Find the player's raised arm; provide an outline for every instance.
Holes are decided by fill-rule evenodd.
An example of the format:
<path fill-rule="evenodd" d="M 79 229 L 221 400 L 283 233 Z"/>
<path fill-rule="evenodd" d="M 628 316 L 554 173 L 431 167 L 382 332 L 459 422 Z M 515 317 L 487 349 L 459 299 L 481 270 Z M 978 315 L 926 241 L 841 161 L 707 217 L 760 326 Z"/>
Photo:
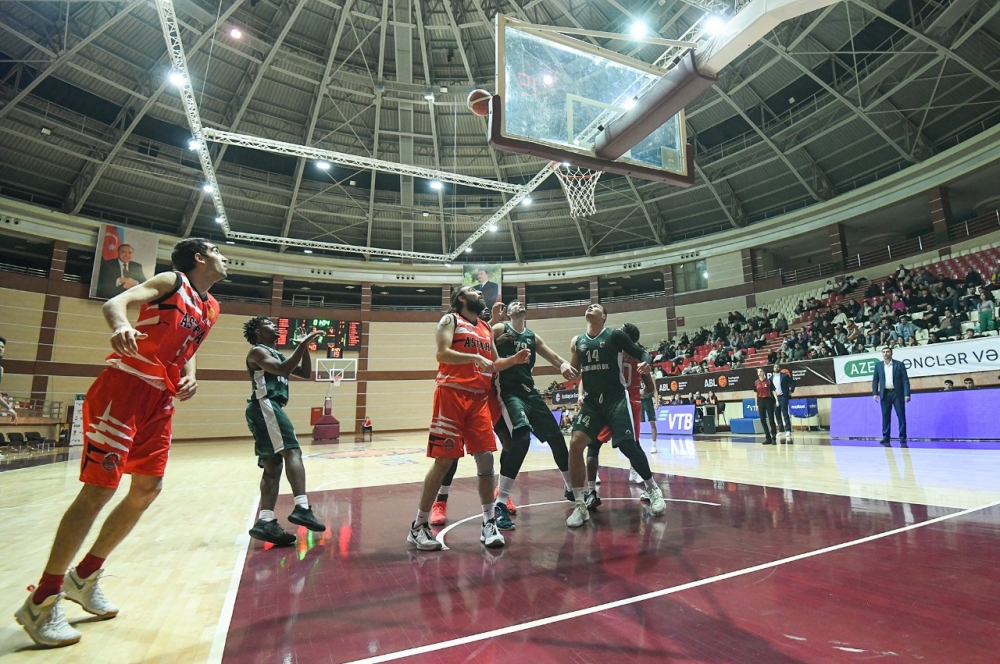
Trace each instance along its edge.
<path fill-rule="evenodd" d="M 553 366 L 558 367 L 562 375 L 567 380 L 571 380 L 579 377 L 579 372 L 570 363 L 560 356 L 551 348 L 546 345 L 541 337 L 535 334 L 535 349 L 536 353 L 544 358 Z M 573 347 L 575 350 L 575 342 Z"/>
<path fill-rule="evenodd" d="M 316 330 L 302 340 L 291 355 L 282 362 L 279 361 L 269 353 L 262 346 L 256 346 L 248 353 L 247 364 L 250 369 L 255 370 L 259 369 L 271 374 L 278 375 L 286 378 L 293 374 L 307 379 L 311 374 L 308 345 L 313 342 L 315 338 L 322 335 L 324 331 Z"/>
<path fill-rule="evenodd" d="M 127 308 L 148 303 L 166 296 L 178 288 L 181 277 L 173 272 L 163 272 L 146 281 L 131 288 L 107 301 L 102 307 L 102 313 L 112 332 L 111 345 L 114 351 L 122 355 L 135 356 L 138 352 L 137 340 L 147 336 L 133 328 L 127 317 Z"/>
<path fill-rule="evenodd" d="M 640 363 L 637 367 L 637 371 L 641 374 L 649 373 L 651 369 L 652 358 L 649 353 L 637 344 L 622 330 L 617 329 L 612 332 L 611 341 L 616 350 L 623 352 L 640 361 Z"/>

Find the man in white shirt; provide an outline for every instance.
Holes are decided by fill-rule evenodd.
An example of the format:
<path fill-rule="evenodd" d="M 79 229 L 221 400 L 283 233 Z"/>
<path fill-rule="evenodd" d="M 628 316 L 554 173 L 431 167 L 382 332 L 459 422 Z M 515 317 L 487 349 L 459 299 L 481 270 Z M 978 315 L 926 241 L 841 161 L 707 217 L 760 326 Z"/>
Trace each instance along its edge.
<path fill-rule="evenodd" d="M 882 352 L 884 362 L 876 363 L 872 385 L 872 391 L 874 399 L 880 402 L 882 414 L 882 435 L 881 444 L 885 446 L 890 445 L 891 411 L 895 409 L 897 417 L 900 442 L 901 446 L 905 447 L 907 438 L 905 404 L 910 401 L 910 387 L 906 369 L 903 363 L 892 359 L 893 353 L 891 347 L 885 346 Z"/>
<path fill-rule="evenodd" d="M 791 443 L 792 428 L 790 420 L 789 401 L 794 388 L 794 381 L 789 373 L 782 372 L 780 364 L 774 364 L 771 381 L 774 386 L 774 394 L 777 401 L 776 417 L 779 434 L 786 434 L 788 442 Z"/>

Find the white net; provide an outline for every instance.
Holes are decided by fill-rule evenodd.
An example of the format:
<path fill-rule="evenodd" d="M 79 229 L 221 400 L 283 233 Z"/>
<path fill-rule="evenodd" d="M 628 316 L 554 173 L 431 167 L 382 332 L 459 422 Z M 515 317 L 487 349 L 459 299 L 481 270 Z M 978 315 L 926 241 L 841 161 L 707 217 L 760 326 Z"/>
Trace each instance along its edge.
<path fill-rule="evenodd" d="M 558 178 L 568 200 L 571 216 L 575 218 L 591 216 L 596 212 L 595 203 L 595 192 L 598 181 L 604 171 L 597 171 L 566 164 L 561 164 L 555 169 L 555 173 Z"/>

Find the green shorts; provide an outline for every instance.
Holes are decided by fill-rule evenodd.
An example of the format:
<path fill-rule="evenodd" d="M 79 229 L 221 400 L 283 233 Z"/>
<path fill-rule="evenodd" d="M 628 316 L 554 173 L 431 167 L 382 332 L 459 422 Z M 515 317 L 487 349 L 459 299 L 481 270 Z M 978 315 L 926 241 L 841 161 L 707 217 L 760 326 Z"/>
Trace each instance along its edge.
<path fill-rule="evenodd" d="M 645 422 L 656 422 L 656 413 L 652 396 L 642 398 L 640 412 L 641 410 L 640 421 Z"/>
<path fill-rule="evenodd" d="M 554 416 L 537 390 L 532 390 L 520 393 L 516 392 L 512 394 L 501 392 L 500 397 L 502 408 L 502 419 L 510 432 L 523 427 L 529 427 L 536 437 L 540 440 L 547 443 L 564 437 Z"/>
<path fill-rule="evenodd" d="M 597 400 L 586 397 L 574 422 L 573 431 L 581 431 L 592 441 L 596 441 L 600 431 L 606 426 L 610 429 L 612 446 L 617 447 L 626 440 L 636 441 L 637 437 L 635 433 L 631 408 L 627 394 L 623 393 L 618 401 L 601 403 Z"/>
<path fill-rule="evenodd" d="M 263 467 L 264 461 L 271 459 L 283 450 L 300 448 L 291 421 L 284 412 L 281 406 L 267 399 L 261 400 L 254 400 L 249 402 L 246 409 L 246 420 L 255 442 L 255 452 L 258 458 L 258 466 Z"/>

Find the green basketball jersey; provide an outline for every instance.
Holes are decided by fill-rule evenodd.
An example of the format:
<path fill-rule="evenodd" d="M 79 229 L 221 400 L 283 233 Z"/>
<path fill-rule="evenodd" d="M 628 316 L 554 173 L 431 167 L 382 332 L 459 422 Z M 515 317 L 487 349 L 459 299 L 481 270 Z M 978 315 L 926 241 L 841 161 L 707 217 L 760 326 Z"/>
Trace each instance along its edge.
<path fill-rule="evenodd" d="M 613 344 L 611 338 L 613 330 L 606 328 L 596 337 L 591 337 L 586 333 L 580 334 L 576 340 L 576 349 L 580 364 L 584 391 L 588 400 L 593 399 L 598 403 L 611 403 L 624 395 L 625 389 L 619 362 L 620 352 Z"/>
<path fill-rule="evenodd" d="M 534 332 L 527 328 L 522 333 L 518 333 L 515 329 L 508 324 L 504 324 L 504 334 L 512 334 L 514 339 L 498 344 L 496 348 L 498 357 L 503 358 L 510 357 L 526 347 L 530 352 L 529 361 L 525 364 L 515 365 L 499 373 L 499 384 L 501 391 L 511 394 L 516 390 L 521 392 L 532 389 L 534 385 L 532 371 L 536 357 L 536 338 Z"/>
<path fill-rule="evenodd" d="M 289 396 L 288 387 L 288 378 L 269 373 L 261 369 L 251 371 L 248 367 L 252 383 L 253 391 L 248 401 L 267 399 L 281 406 L 287 405 Z M 257 345 L 261 348 L 265 349 L 269 354 L 280 362 L 284 362 L 286 358 L 279 352 L 272 348 L 262 345 Z"/>

